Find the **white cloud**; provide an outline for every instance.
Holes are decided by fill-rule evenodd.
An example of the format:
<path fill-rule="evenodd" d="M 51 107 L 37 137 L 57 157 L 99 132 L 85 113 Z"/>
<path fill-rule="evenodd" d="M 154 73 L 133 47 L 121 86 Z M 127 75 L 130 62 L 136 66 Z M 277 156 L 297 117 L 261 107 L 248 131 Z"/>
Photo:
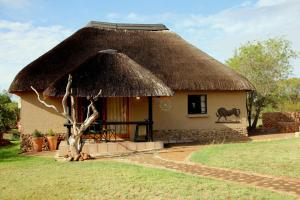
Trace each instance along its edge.
<path fill-rule="evenodd" d="M 0 30 L 4 30 L 17 31 L 23 31 L 28 30 L 31 26 L 31 24 L 29 23 L 27 23 L 13 22 L 2 20 L 0 20 Z"/>
<path fill-rule="evenodd" d="M 128 14 L 127 17 L 129 19 L 135 20 L 139 18 L 137 17 L 139 17 L 136 13 L 132 12 Z"/>
<path fill-rule="evenodd" d="M 255 4 L 259 7 L 272 6 L 279 5 L 286 2 L 286 0 L 258 0 L 257 4 Z"/>
<path fill-rule="evenodd" d="M 236 8 L 228 9 L 210 16 L 191 16 L 187 18 L 185 23 L 176 23 L 178 28 L 184 28 L 188 30 L 192 30 L 191 33 L 185 33 L 187 39 L 194 43 L 200 48 L 204 47 L 211 55 L 223 61 L 229 58 L 232 54 L 235 48 L 248 41 L 268 39 L 266 38 L 283 36 L 292 42 L 295 50 L 300 51 L 300 42 L 299 38 L 300 32 L 300 11 L 300 1 L 290 0 L 278 1 L 276 6 L 269 4 L 266 0 L 263 5 L 265 7 L 258 7 L 255 5 L 250 5 Z M 295 72 L 300 78 L 300 60 L 298 59 L 295 63 L 296 67 Z"/>
<path fill-rule="evenodd" d="M 129 12 L 128 14 L 123 15 L 119 13 L 112 12 L 107 14 L 105 20 L 111 22 L 117 21 L 119 22 L 138 23 L 156 23 L 164 21 L 173 21 L 171 20 L 179 16 L 172 13 L 166 13 L 150 15 L 141 15 L 137 13 L 133 12 Z"/>
<path fill-rule="evenodd" d="M 300 0 L 260 0 L 254 3 L 247 0 L 240 5 L 219 12 L 211 15 L 205 16 L 196 13 L 187 15 L 182 15 L 167 13 L 152 15 L 141 15 L 134 13 L 135 18 L 132 20 L 132 13 L 125 15 L 119 15 L 114 20 L 130 22 L 149 23 L 163 22 L 168 24 L 171 30 L 176 32 L 183 36 L 183 38 L 187 40 L 196 46 L 223 62 L 227 59 L 232 56 L 235 48 L 248 41 L 259 40 L 263 40 L 272 37 L 284 37 L 293 42 L 293 48 L 300 52 L 300 41 L 299 37 L 300 33 Z M 295 74 L 300 78 L 300 59 L 295 61 Z"/>
<path fill-rule="evenodd" d="M 254 3 L 247 1 L 240 5 L 211 15 L 205 16 L 197 13 L 189 14 L 161 13 L 150 15 L 143 15 L 133 12 L 123 15 L 119 13 L 111 13 L 107 15 L 106 20 L 118 22 L 145 23 L 165 23 L 171 30 L 180 34 L 183 38 L 221 61 L 224 61 L 232 56 L 235 48 L 248 41 L 261 40 L 272 37 L 285 36 L 286 39 L 292 41 L 294 49 L 300 52 L 300 11 L 300 0 L 276 0 L 272 1 L 268 0 L 261 0 Z M 43 54 L 71 34 L 71 31 L 67 30 L 59 26 L 35 27 L 30 23 L 23 23 L 0 20 L 0 85 L 1 89 L 6 89 L 18 71 L 27 64 Z M 295 61 L 295 72 L 296 76 L 300 77 L 300 59 Z M 6 0 L 0 0 L 1 5 Z M 23 0 L 16 0 L 21 2 Z"/>
<path fill-rule="evenodd" d="M 59 26 L 39 27 L 34 26 L 30 23 L 23 23 L 0 20 L 0 83 L 1 89 L 7 89 L 14 77 L 22 68 L 35 59 L 52 48 L 69 35 L 71 34 L 71 31 L 65 29 Z"/>
<path fill-rule="evenodd" d="M 29 5 L 29 0 L 0 0 L 0 6 L 4 6 L 10 8 L 14 8 L 18 9 L 20 8 L 24 8 L 24 7 Z"/>

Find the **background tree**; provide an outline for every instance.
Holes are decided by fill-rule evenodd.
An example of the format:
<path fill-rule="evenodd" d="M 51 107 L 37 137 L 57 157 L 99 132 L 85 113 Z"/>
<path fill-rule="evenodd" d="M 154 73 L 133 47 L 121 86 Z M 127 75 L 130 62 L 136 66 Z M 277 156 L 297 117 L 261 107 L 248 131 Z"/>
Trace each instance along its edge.
<path fill-rule="evenodd" d="M 290 79 L 280 80 L 278 83 L 277 94 L 278 92 L 278 105 L 275 110 L 282 111 L 292 111 L 299 112 L 300 110 L 300 78 L 288 78 Z"/>
<path fill-rule="evenodd" d="M 243 75 L 254 84 L 257 91 L 249 92 L 247 98 L 247 110 L 249 126 L 250 131 L 255 129 L 260 115 L 262 111 L 267 105 L 276 106 L 278 95 L 278 81 L 285 79 L 291 74 L 292 67 L 291 64 L 291 60 L 297 57 L 297 52 L 293 50 L 289 41 L 282 38 L 274 38 L 262 41 L 249 42 L 243 45 L 236 50 L 233 57 L 226 61 L 226 64 Z"/>
<path fill-rule="evenodd" d="M 18 118 L 19 118 L 19 111 L 17 103 L 11 100 L 11 96 L 6 92 L 5 91 L 0 93 L 0 133 L 2 133 L 6 131 L 15 126 L 16 126 Z M 0 134 L 0 139 L 2 139 L 2 134 Z"/>

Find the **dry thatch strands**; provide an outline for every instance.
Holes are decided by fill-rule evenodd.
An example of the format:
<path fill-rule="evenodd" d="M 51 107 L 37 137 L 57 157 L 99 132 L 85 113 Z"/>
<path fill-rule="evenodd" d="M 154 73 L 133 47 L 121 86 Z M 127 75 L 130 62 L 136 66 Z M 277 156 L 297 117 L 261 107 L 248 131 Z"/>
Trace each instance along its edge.
<path fill-rule="evenodd" d="M 77 69 L 90 58 L 96 55 L 97 59 L 88 61 L 95 65 L 95 61 L 105 64 L 112 62 L 118 62 L 121 66 L 112 71 L 106 70 L 104 74 L 111 78 L 118 68 L 124 70 L 122 62 L 126 62 L 128 67 L 132 62 L 134 67 L 138 65 L 142 67 L 135 71 L 129 72 L 131 70 L 136 68 L 132 67 L 126 72 L 117 74 L 129 74 L 132 78 L 137 71 L 142 73 L 146 70 L 148 74 L 143 76 L 149 77 L 146 82 L 152 77 L 156 76 L 156 80 L 160 80 L 164 83 L 163 88 L 166 86 L 174 91 L 179 90 L 193 90 L 246 91 L 254 89 L 253 85 L 245 78 L 190 44 L 174 33 L 168 31 L 166 27 L 162 25 L 137 25 L 101 23 L 93 22 L 87 26 L 81 29 L 24 68 L 16 77 L 10 87 L 10 92 L 14 93 L 26 91 L 30 91 L 31 85 L 38 90 L 43 91 L 67 74 Z M 117 58 L 110 56 L 98 55 L 99 51 L 107 49 L 114 49 L 118 51 Z M 108 79 L 111 84 L 109 88 L 114 88 L 118 85 L 124 84 L 116 79 L 112 80 Z M 144 83 L 138 87 L 141 82 L 137 81 L 138 92 L 145 88 L 145 95 L 148 89 Z M 127 92 L 125 91 L 112 92 L 107 91 L 107 94 L 115 96 Z M 92 84 L 87 86 L 90 92 L 95 85 Z M 78 95 L 83 95 L 79 89 Z M 152 90 L 149 95 L 156 93 Z M 129 87 L 130 83 L 123 83 Z M 103 61 L 99 61 L 100 58 L 106 59 Z M 152 75 L 149 75 L 149 70 Z M 134 92 L 129 94 L 134 95 Z"/>

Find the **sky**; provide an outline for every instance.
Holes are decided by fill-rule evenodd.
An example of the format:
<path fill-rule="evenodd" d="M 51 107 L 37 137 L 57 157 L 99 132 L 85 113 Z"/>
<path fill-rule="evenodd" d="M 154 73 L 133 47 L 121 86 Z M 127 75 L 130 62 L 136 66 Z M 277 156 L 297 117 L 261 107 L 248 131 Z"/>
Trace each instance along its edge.
<path fill-rule="evenodd" d="M 283 37 L 291 41 L 295 50 L 300 52 L 300 0 L 147 0 L 41 0 L 0 0 L 0 90 L 7 89 L 18 72 L 24 67 L 84 26 L 90 21 L 138 23 L 163 23 L 172 31 L 178 34 L 190 43 L 204 51 L 220 61 L 224 62 L 233 55 L 236 48 L 249 41 L 264 40 L 273 37 Z M 300 59 L 296 59 L 292 63 L 294 68 L 292 77 L 300 77 Z"/>

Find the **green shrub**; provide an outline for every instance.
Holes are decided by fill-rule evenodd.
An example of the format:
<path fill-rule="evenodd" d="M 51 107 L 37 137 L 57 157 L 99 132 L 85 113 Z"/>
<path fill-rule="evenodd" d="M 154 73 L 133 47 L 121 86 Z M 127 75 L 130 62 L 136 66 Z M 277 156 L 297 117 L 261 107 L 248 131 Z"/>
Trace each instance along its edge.
<path fill-rule="evenodd" d="M 0 122 L 1 120 L 0 127 L 0 132 L 5 132 L 9 130 L 10 128 L 15 127 L 19 118 L 19 111 L 17 102 L 12 101 L 11 99 L 11 95 L 4 91 L 5 92 L 0 91 Z"/>
<path fill-rule="evenodd" d="M 32 134 L 32 135 L 34 138 L 41 137 L 44 135 L 39 131 L 38 130 L 34 130 Z"/>
<path fill-rule="evenodd" d="M 11 140 L 16 141 L 20 139 L 20 132 L 16 129 L 12 129 L 8 132 L 11 134 Z"/>
<path fill-rule="evenodd" d="M 48 136 L 55 136 L 56 135 L 54 131 L 51 129 L 49 129 L 47 133 Z"/>

